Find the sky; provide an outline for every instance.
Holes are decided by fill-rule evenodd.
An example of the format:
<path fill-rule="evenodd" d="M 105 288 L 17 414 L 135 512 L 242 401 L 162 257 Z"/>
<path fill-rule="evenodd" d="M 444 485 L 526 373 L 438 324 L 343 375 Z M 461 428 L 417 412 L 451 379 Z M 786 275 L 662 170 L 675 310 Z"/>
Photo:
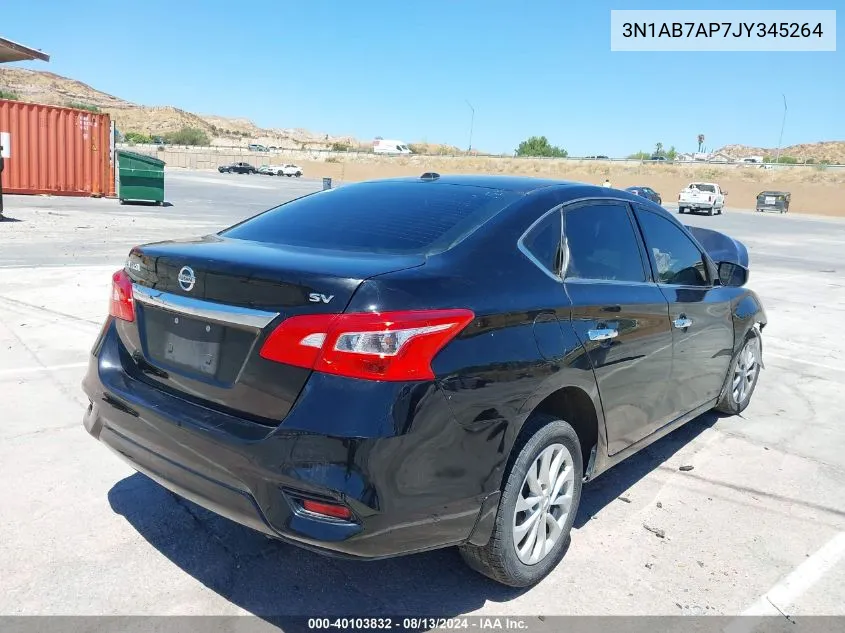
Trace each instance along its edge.
<path fill-rule="evenodd" d="M 192 112 L 248 118 L 263 127 L 304 128 L 319 133 L 445 143 L 465 148 L 470 144 L 478 150 L 510 154 L 525 138 L 541 134 L 573 155 L 622 155 L 653 150 L 656 142 L 695 152 L 697 134 L 704 133 L 708 149 L 734 143 L 775 148 L 784 115 L 782 92 L 789 104 L 782 145 L 845 139 L 845 42 L 834 52 L 796 53 L 610 52 L 610 9 L 675 9 L 678 1 L 464 0 L 360 0 L 252 1 L 148 0 L 125 2 L 54 0 L 0 0 L 0 36 L 49 52 L 52 61 L 17 64 L 78 79 L 99 90 L 145 105 L 172 105 Z M 803 1 L 688 1 L 684 9 L 801 9 Z M 814 1 L 812 9 L 838 9 L 838 26 L 845 16 L 845 0 Z"/>

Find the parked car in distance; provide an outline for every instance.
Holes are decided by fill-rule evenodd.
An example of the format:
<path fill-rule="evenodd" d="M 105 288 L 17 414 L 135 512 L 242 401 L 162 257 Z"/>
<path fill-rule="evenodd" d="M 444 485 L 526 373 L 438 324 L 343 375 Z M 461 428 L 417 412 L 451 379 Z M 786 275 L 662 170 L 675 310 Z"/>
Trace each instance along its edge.
<path fill-rule="evenodd" d="M 654 161 L 665 161 L 668 159 L 664 156 L 658 155 L 652 155 L 649 160 Z"/>
<path fill-rule="evenodd" d="M 296 165 L 292 164 L 287 164 L 282 167 L 281 172 L 277 175 L 284 175 L 290 177 L 301 177 L 303 172 L 302 172 L 301 168 Z"/>
<path fill-rule="evenodd" d="M 89 401 L 83 420 L 86 430 L 134 467 L 177 494 L 267 535 L 314 550 L 359 559 L 373 559 L 456 545 L 469 566 L 502 584 L 522 587 L 537 583 L 563 559 L 584 483 L 709 409 L 737 415 L 749 405 L 762 365 L 761 338 L 767 319 L 759 297 L 745 286 L 749 254 L 742 244 L 717 231 L 687 228 L 649 199 L 623 191 L 585 184 L 506 176 L 443 176 L 428 172 L 423 176 L 354 184 L 297 198 L 212 235 L 147 244 L 130 249 L 125 267 L 114 273 L 108 315 L 93 346 L 83 387 Z"/>
<path fill-rule="evenodd" d="M 626 188 L 626 190 L 636 195 L 645 197 L 659 205 L 662 205 L 662 199 L 659 193 L 658 193 L 651 188 L 646 186 L 635 186 Z"/>
<path fill-rule="evenodd" d="M 266 147 L 262 145 L 258 144 L 249 144 L 248 147 L 248 151 L 267 152 L 270 150 Z"/>
<path fill-rule="evenodd" d="M 237 162 L 227 165 L 219 166 L 217 170 L 221 173 L 233 173 L 248 174 L 257 173 L 256 168 L 245 162 Z"/>
<path fill-rule="evenodd" d="M 759 193 L 756 199 L 756 211 L 760 212 L 767 211 L 776 211 L 780 213 L 784 213 L 788 212 L 791 199 L 791 193 L 784 191 L 764 191 Z"/>
<path fill-rule="evenodd" d="M 716 213 L 721 214 L 724 208 L 726 192 L 722 190 L 718 184 L 701 182 L 692 182 L 678 194 L 678 212 L 681 213 L 698 211 L 702 211 L 709 215 Z"/>
<path fill-rule="evenodd" d="M 256 169 L 256 173 L 266 175 L 276 175 L 280 168 L 279 166 L 268 165 L 266 164 L 262 164 Z"/>

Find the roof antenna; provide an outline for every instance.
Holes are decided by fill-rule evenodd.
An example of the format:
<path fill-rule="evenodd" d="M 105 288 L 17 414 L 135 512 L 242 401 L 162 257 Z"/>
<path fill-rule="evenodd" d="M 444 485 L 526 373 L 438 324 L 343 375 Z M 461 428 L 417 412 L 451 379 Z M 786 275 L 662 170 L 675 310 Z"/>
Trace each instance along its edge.
<path fill-rule="evenodd" d="M 425 172 L 420 178 L 423 180 L 435 180 L 440 178 L 440 174 L 439 174 L 435 172 Z"/>

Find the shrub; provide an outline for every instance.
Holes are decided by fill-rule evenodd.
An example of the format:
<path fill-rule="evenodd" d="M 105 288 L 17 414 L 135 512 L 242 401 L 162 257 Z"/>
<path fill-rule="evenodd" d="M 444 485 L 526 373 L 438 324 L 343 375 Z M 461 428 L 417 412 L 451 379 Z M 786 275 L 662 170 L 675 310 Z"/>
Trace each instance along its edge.
<path fill-rule="evenodd" d="M 68 102 L 64 105 L 67 107 L 84 110 L 95 113 L 100 113 L 101 111 L 99 107 L 95 105 L 77 102 Z"/>
<path fill-rule="evenodd" d="M 798 159 L 794 157 L 785 155 L 781 155 L 779 159 L 775 156 L 768 155 L 764 157 L 763 162 L 766 163 L 790 164 L 798 164 Z"/>
<path fill-rule="evenodd" d="M 127 132 L 124 136 L 124 140 L 128 143 L 149 144 L 153 142 L 153 140 L 150 136 L 135 132 Z"/>
<path fill-rule="evenodd" d="M 21 100 L 18 94 L 12 91 L 0 90 L 0 99 L 13 100 Z"/>
<path fill-rule="evenodd" d="M 328 157 L 325 162 L 330 163 L 338 163 L 341 161 L 336 157 Z"/>
<path fill-rule="evenodd" d="M 197 128 L 185 127 L 178 131 L 165 135 L 165 139 L 168 143 L 177 145 L 206 146 L 210 145 L 210 140 L 206 132 Z"/>
<path fill-rule="evenodd" d="M 551 157 L 564 157 L 568 156 L 568 152 L 564 149 L 551 145 L 545 136 L 534 136 L 520 143 L 516 151 L 516 156 Z"/>
<path fill-rule="evenodd" d="M 349 144 L 338 142 L 334 142 L 331 146 L 331 150 L 337 152 L 348 152 L 351 148 Z"/>
<path fill-rule="evenodd" d="M 640 151 L 635 153 L 628 156 L 627 159 L 642 160 L 649 160 L 652 155 L 646 152 Z"/>

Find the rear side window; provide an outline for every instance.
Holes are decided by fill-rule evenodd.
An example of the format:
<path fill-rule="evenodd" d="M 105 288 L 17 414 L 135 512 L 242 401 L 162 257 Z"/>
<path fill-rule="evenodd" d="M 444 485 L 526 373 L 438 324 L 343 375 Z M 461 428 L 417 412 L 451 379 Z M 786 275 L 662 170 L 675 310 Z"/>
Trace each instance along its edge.
<path fill-rule="evenodd" d="M 631 282 L 643 282 L 646 278 L 638 241 L 625 205 L 601 202 L 588 204 L 567 210 L 564 215 L 566 245 L 568 249 L 567 279 L 609 280 Z"/>
<path fill-rule="evenodd" d="M 561 266 L 562 240 L 562 229 L 561 214 L 559 210 L 547 215 L 522 238 L 521 242 L 524 249 L 534 262 L 554 275 L 559 275 Z"/>
<path fill-rule="evenodd" d="M 448 249 L 520 197 L 518 193 L 487 188 L 431 183 L 405 182 L 382 182 L 348 185 L 299 198 L 270 210 L 222 232 L 224 237 L 285 245 L 336 250 L 405 254 L 431 253 Z"/>
<path fill-rule="evenodd" d="M 715 193 L 715 186 L 708 184 L 697 183 L 693 183 L 690 188 L 695 188 L 702 192 L 709 193 Z"/>

